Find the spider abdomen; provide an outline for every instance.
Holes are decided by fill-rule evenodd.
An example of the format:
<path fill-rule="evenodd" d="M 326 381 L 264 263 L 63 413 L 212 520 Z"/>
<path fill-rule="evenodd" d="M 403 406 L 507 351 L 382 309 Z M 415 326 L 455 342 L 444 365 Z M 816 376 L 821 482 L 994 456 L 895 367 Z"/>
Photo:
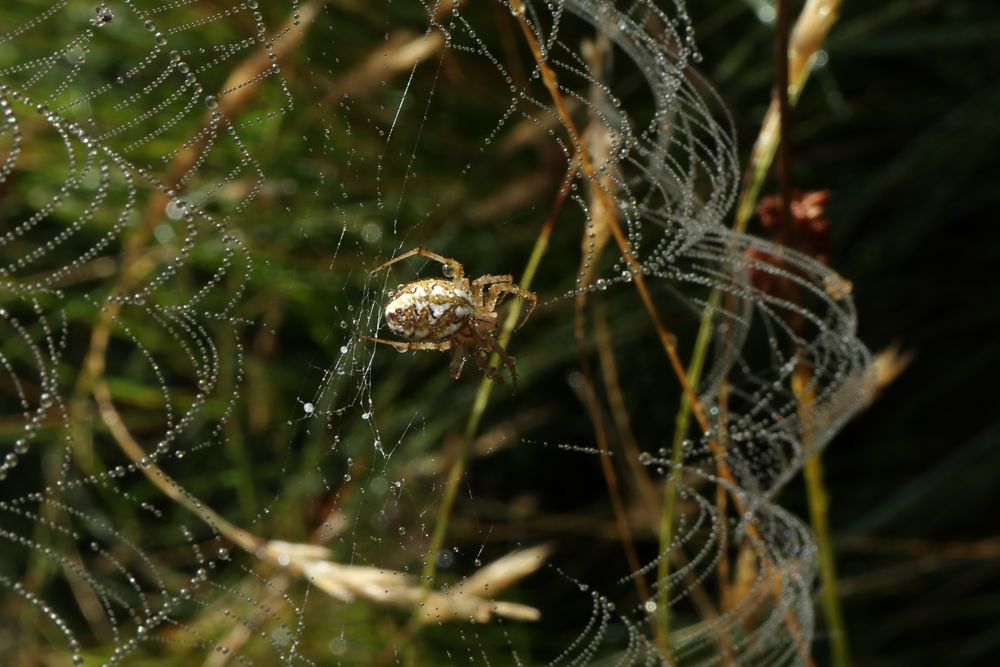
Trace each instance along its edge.
<path fill-rule="evenodd" d="M 454 335 L 465 326 L 476 310 L 470 294 L 450 281 L 438 279 L 427 279 L 410 283 L 398 290 L 386 307 L 385 312 L 388 327 L 397 334 L 409 340 L 442 341 Z"/>

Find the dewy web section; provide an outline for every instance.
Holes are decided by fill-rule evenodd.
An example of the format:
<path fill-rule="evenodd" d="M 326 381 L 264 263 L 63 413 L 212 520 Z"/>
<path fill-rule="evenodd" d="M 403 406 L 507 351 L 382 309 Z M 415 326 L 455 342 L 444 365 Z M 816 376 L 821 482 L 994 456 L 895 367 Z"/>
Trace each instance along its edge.
<path fill-rule="evenodd" d="M 17 664 L 309 665 L 480 664 L 809 664 L 816 548 L 805 525 L 776 504 L 776 493 L 864 402 L 871 390 L 869 354 L 855 336 L 855 316 L 847 284 L 828 268 L 789 249 L 727 229 L 740 181 L 734 133 L 721 102 L 693 68 L 700 58 L 683 4 L 586 0 L 545 3 L 246 1 L 15 2 L 0 8 L 0 406 L 0 535 L 3 539 L 1 653 Z M 470 275 L 507 274 L 540 296 L 530 324 L 500 340 L 517 362 L 519 392 L 449 375 L 447 356 L 433 350 L 398 354 L 361 338 L 383 335 L 387 291 L 440 270 L 416 257 L 373 276 L 368 271 L 417 246 L 460 260 Z M 704 316 L 710 319 L 707 363 L 697 383 L 690 430 L 673 450 L 674 414 L 685 393 L 660 340 L 685 360 Z"/>

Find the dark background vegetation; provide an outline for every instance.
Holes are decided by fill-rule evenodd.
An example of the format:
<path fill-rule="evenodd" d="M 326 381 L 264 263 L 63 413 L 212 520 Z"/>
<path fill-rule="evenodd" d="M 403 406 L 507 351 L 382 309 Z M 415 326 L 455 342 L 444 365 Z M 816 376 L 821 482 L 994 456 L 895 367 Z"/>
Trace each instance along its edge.
<path fill-rule="evenodd" d="M 1000 640 L 994 631 L 1000 607 L 1000 566 L 995 513 L 1000 504 L 1000 427 L 995 406 L 1000 349 L 990 338 L 1000 323 L 997 299 L 1000 240 L 995 228 L 995 213 L 1000 202 L 1000 120 L 1000 7 L 978 2 L 847 2 L 828 42 L 829 63 L 810 82 L 794 115 L 795 184 L 804 189 L 830 188 L 834 267 L 854 283 L 862 339 L 875 351 L 896 342 L 916 355 L 911 366 L 872 407 L 841 432 L 824 456 L 847 624 L 857 665 L 987 665 L 1000 657 Z M 698 32 L 707 72 L 736 119 L 742 151 L 747 151 L 767 99 L 769 31 L 743 13 L 714 30 L 704 27 Z M 704 6 L 694 7 L 703 27 L 720 15 Z M 785 499 L 795 505 L 793 488 Z"/>

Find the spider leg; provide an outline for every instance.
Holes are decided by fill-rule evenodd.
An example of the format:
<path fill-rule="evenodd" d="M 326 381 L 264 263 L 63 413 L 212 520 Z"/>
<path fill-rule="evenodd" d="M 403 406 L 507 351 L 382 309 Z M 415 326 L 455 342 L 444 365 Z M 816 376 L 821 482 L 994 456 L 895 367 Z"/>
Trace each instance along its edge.
<path fill-rule="evenodd" d="M 488 298 L 484 300 L 484 307 L 491 311 L 495 309 L 507 294 L 512 294 L 519 297 L 524 300 L 527 304 L 526 312 L 521 318 L 517 326 L 520 327 L 526 322 L 532 313 L 537 303 L 537 295 L 533 292 L 521 288 L 513 284 L 501 283 L 491 285 Z"/>
<path fill-rule="evenodd" d="M 515 393 L 517 389 L 517 373 L 514 359 L 510 356 L 493 336 L 483 336 L 482 339 L 486 342 L 493 352 L 497 353 L 500 359 L 508 369 L 511 375 L 512 383 Z M 502 384 L 502 381 L 498 383 Z"/>
<path fill-rule="evenodd" d="M 451 376 L 453 380 L 457 380 L 460 376 L 469 353 L 465 345 L 460 343 L 455 346 L 450 366 Z"/>
<path fill-rule="evenodd" d="M 406 252 L 391 259 L 372 270 L 370 273 L 375 273 L 384 269 L 391 265 L 408 258 L 417 255 L 425 257 L 446 266 L 450 267 L 453 272 L 453 277 L 458 285 L 464 278 L 464 270 L 462 265 L 456 260 L 448 258 L 423 248 L 418 247 Z"/>
<path fill-rule="evenodd" d="M 397 341 L 372 337 L 365 335 L 359 335 L 362 339 L 377 343 L 386 344 L 394 347 L 399 350 L 405 351 L 412 350 L 439 350 L 444 351 L 452 348 L 452 342 L 448 340 L 438 342 L 428 341 L 417 342 Z"/>
<path fill-rule="evenodd" d="M 483 308 L 489 311 L 494 311 L 499 306 L 502 301 L 504 296 L 507 292 L 503 288 L 505 284 L 495 284 L 490 287 L 488 294 L 483 296 Z"/>
<path fill-rule="evenodd" d="M 489 363 L 489 354 L 484 350 L 480 349 L 472 356 L 476 364 L 485 375 L 498 385 L 504 384 L 504 381 L 498 370 Z M 516 379 L 515 386 L 516 388 Z"/>
<path fill-rule="evenodd" d="M 477 304 L 481 306 L 485 306 L 484 291 L 487 286 L 499 283 L 513 283 L 513 277 L 508 274 L 503 275 L 484 275 L 472 281 L 470 290 Z"/>
<path fill-rule="evenodd" d="M 471 282 L 475 286 L 483 286 L 496 283 L 513 283 L 513 277 L 509 274 L 504 274 L 502 275 L 484 275 Z"/>

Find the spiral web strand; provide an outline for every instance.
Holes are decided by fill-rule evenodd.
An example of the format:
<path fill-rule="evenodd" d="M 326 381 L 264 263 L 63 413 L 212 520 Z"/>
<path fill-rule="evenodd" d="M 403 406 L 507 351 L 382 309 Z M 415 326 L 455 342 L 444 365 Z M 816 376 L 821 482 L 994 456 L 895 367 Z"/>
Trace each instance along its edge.
<path fill-rule="evenodd" d="M 806 664 L 812 635 L 815 550 L 807 526 L 776 504 L 776 494 L 868 398 L 872 379 L 846 283 L 827 267 L 786 248 L 725 228 L 736 194 L 739 167 L 732 128 L 718 99 L 693 68 L 700 58 L 684 5 L 592 0 L 505 4 L 396 2 L 361 9 L 332 2 L 67 1 L 0 8 L 0 183 L 4 204 L 0 243 L 0 366 L 3 374 L 0 533 L 8 557 L 0 581 L 12 612 L 0 648 L 55 664 L 299 664 L 523 664 Z M 452 382 L 437 353 L 399 354 L 357 338 L 380 333 L 387 288 L 438 270 L 417 260 L 372 277 L 367 271 L 408 248 L 426 244 L 463 262 L 462 248 L 493 247 L 493 266 L 465 266 L 469 275 L 517 272 L 545 215 L 557 215 L 550 244 L 583 258 L 578 267 L 545 260 L 539 272 L 540 313 L 511 341 L 522 377 L 559 375 L 566 396 L 507 395 L 494 399 L 498 412 L 517 416 L 488 427 L 471 445 L 474 458 L 525 466 L 519 485 L 556 488 L 603 457 L 656 490 L 671 483 L 678 493 L 667 550 L 643 546 L 637 568 L 611 559 L 607 572 L 588 571 L 543 520 L 532 524 L 530 502 L 493 496 L 480 468 L 461 488 L 454 536 L 438 553 L 426 553 L 455 440 L 473 403 L 474 381 Z M 661 390 L 632 373 L 621 377 L 627 414 L 655 413 L 635 435 L 639 451 L 599 448 L 575 424 L 550 417 L 587 388 L 574 363 L 573 304 L 608 307 L 614 357 L 623 368 L 646 368 Z M 679 461 L 666 446 L 680 392 L 662 353 L 634 342 L 649 328 L 634 297 L 641 278 L 682 342 L 709 310 L 712 354 L 697 395 L 708 424 L 687 434 Z M 296 331 L 295 306 L 267 300 L 269 282 L 296 286 L 287 293 L 326 312 L 324 331 Z M 543 80 L 554 72 L 558 96 L 582 132 L 575 138 Z M 536 63 L 517 29 L 522 19 L 541 50 Z M 621 227 L 628 251 L 609 242 L 608 219 Z M 435 559 L 439 577 L 418 581 L 425 560 Z M 669 604 L 669 633 L 657 637 L 663 604 Z M 271 257 L 298 257 L 299 277 Z M 649 583 L 651 596 L 635 596 L 638 580 Z M 272 390 L 297 385 L 296 397 Z"/>

